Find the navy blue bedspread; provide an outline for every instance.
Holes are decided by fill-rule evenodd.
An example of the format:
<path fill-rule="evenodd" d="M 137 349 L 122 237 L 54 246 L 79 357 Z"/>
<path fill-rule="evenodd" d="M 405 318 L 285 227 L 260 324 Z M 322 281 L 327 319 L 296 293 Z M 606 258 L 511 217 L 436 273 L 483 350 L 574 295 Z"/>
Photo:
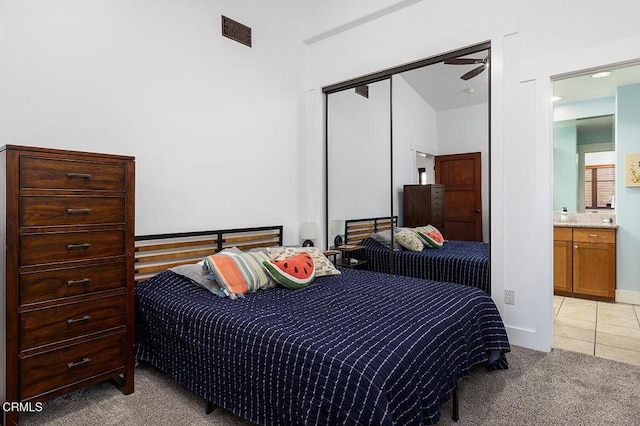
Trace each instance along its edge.
<path fill-rule="evenodd" d="M 394 260 L 395 274 L 432 280 L 462 284 L 477 287 L 490 294 L 490 280 L 489 251 L 488 244 L 483 242 L 447 240 L 441 248 L 426 248 L 419 252 L 407 250 L 394 250 Z M 371 238 L 367 238 L 360 243 L 366 247 L 366 257 L 371 271 L 390 273 L 389 259 L 390 249 Z"/>
<path fill-rule="evenodd" d="M 222 299 L 169 270 L 136 286 L 136 357 L 148 361 L 197 394 L 255 423 L 309 425 L 366 424 L 403 425 L 436 423 L 440 416 L 440 406 L 446 402 L 458 379 L 469 375 L 471 367 L 478 364 L 506 365 L 505 353 L 511 349 L 499 314 L 490 296 L 472 287 L 342 268 L 342 275 L 316 278 L 310 286 L 299 290 L 279 288 L 258 291 L 241 300 Z"/>

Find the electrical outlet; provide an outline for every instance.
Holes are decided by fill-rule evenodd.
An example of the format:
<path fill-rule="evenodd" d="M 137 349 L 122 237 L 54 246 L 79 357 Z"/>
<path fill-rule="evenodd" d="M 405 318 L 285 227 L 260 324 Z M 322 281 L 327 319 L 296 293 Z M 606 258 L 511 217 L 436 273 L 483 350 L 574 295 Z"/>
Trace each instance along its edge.
<path fill-rule="evenodd" d="M 515 290 L 509 290 L 505 289 L 505 303 L 507 304 L 514 305 L 515 303 Z"/>

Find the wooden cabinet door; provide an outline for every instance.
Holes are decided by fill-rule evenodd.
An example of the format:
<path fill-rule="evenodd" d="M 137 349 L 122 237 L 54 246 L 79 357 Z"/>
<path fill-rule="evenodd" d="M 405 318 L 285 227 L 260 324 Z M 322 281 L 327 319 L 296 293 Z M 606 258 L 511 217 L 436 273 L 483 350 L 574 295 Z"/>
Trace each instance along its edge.
<path fill-rule="evenodd" d="M 571 241 L 561 241 L 555 240 L 554 245 L 554 291 L 565 292 L 573 292 L 573 245 Z"/>
<path fill-rule="evenodd" d="M 615 297 L 616 253 L 615 244 L 599 243 L 590 243 L 575 241 L 573 249 L 573 272 L 574 276 L 573 289 L 574 293 L 607 298 L 612 299 Z"/>

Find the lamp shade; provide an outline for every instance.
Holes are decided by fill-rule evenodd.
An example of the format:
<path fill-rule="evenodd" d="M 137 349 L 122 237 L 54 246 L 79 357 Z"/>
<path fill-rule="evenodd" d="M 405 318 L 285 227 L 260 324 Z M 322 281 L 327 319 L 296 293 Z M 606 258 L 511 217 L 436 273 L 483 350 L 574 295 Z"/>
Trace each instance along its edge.
<path fill-rule="evenodd" d="M 316 238 L 316 226 L 315 222 L 302 222 L 300 228 L 300 239 L 305 240 L 312 240 Z"/>

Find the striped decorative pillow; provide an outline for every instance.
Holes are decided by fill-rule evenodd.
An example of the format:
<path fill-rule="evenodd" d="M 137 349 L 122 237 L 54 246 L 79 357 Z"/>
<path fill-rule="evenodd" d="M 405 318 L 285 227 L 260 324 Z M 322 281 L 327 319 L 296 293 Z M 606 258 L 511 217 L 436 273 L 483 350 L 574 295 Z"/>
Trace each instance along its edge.
<path fill-rule="evenodd" d="M 268 289 L 276 286 L 277 282 L 267 273 L 262 264 L 262 262 L 270 260 L 266 253 L 256 252 L 237 254 L 229 252 L 225 252 L 209 256 L 204 259 L 204 267 L 210 271 L 209 275 L 209 279 L 217 281 L 221 288 L 222 294 L 234 299 L 241 297 L 246 293 L 254 292 L 260 289 Z"/>

